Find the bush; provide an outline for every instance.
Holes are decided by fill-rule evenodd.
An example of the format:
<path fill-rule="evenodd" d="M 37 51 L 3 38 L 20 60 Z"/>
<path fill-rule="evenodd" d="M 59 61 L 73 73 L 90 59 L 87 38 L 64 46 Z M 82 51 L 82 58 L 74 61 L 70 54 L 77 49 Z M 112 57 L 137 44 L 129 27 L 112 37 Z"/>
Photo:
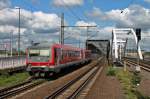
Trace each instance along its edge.
<path fill-rule="evenodd" d="M 111 67 L 109 67 L 107 71 L 107 75 L 110 76 L 115 76 L 116 74 L 116 72 L 115 68 Z"/>

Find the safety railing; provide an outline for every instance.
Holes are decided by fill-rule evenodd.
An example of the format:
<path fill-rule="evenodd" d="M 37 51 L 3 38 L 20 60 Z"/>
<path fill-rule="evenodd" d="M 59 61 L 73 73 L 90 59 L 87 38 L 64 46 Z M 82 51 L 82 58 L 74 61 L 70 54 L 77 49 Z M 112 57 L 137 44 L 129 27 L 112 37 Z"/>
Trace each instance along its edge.
<path fill-rule="evenodd" d="M 14 68 L 22 66 L 25 66 L 26 62 L 26 57 L 24 56 L 17 56 L 15 57 L 6 57 L 0 58 L 0 69 L 3 69 Z"/>

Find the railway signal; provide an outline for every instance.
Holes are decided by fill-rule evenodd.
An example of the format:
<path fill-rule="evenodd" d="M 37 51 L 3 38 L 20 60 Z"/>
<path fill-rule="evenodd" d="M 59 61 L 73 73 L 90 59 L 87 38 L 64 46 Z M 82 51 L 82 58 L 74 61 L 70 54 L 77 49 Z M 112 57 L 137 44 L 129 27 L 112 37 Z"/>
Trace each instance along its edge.
<path fill-rule="evenodd" d="M 140 41 L 141 39 L 141 29 L 139 28 L 137 28 L 136 31 L 137 40 Z"/>

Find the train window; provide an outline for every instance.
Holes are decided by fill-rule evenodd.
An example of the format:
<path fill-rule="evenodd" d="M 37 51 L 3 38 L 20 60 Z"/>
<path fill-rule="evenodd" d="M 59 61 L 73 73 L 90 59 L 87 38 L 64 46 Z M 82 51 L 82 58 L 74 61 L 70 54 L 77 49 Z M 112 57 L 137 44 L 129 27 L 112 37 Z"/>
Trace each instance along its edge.
<path fill-rule="evenodd" d="M 76 51 L 74 51 L 74 56 L 76 56 Z"/>
<path fill-rule="evenodd" d="M 79 55 L 79 51 L 75 51 L 75 56 L 78 57 Z"/>
<path fill-rule="evenodd" d="M 73 58 L 73 51 L 71 51 L 71 55 Z"/>
<path fill-rule="evenodd" d="M 47 48 L 37 48 L 35 49 L 29 49 L 29 59 L 32 61 L 45 62 L 49 61 L 49 60 L 51 56 L 50 52 L 51 54 L 51 49 Z"/>
<path fill-rule="evenodd" d="M 68 51 L 68 54 L 70 58 L 70 51 Z"/>
<path fill-rule="evenodd" d="M 68 51 L 68 55 L 70 58 L 70 51 Z"/>
<path fill-rule="evenodd" d="M 29 50 L 29 56 L 38 56 L 39 54 L 39 50 L 34 49 L 30 49 L 32 50 Z"/>
<path fill-rule="evenodd" d="M 70 55 L 72 58 L 72 51 L 70 51 Z"/>
<path fill-rule="evenodd" d="M 71 56 L 70 53 L 70 51 L 68 51 L 69 57 Z"/>
<path fill-rule="evenodd" d="M 50 50 L 44 49 L 45 50 L 40 50 L 40 56 L 49 56 L 50 54 Z"/>
<path fill-rule="evenodd" d="M 67 57 L 69 57 L 69 51 L 67 49 Z"/>
<path fill-rule="evenodd" d="M 71 58 L 71 51 L 69 51 L 70 56 Z"/>

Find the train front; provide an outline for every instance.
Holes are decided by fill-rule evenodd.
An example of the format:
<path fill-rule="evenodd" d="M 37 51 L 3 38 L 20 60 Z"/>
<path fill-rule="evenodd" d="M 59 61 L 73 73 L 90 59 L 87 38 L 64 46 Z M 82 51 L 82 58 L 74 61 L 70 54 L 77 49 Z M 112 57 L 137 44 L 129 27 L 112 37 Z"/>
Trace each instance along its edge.
<path fill-rule="evenodd" d="M 26 62 L 27 66 L 27 70 L 29 73 L 29 74 L 33 76 L 33 75 L 36 76 L 49 76 L 49 74 L 53 71 L 51 67 L 52 65 L 53 67 L 52 56 L 52 50 L 50 46 L 41 46 L 37 45 L 39 46 L 33 46 L 28 48 L 26 52 L 27 52 Z"/>

